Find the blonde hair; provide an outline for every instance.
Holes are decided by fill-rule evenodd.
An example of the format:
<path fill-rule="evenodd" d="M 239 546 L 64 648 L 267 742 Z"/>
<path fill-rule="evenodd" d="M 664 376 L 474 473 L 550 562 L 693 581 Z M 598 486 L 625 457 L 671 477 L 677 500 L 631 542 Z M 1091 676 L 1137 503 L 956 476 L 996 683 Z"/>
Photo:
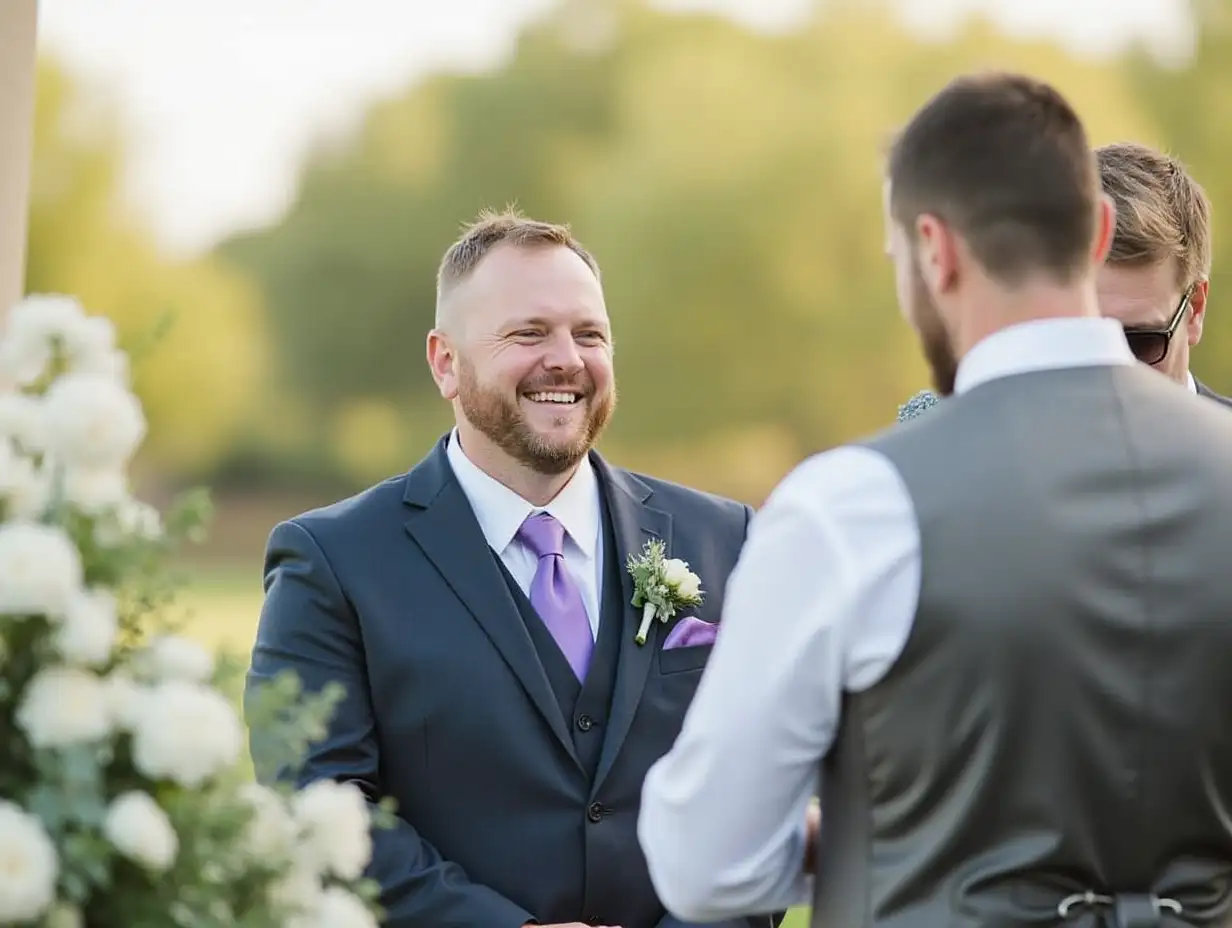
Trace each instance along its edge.
<path fill-rule="evenodd" d="M 1211 206 L 1205 191 L 1187 172 L 1179 159 L 1137 143 L 1116 143 L 1097 148 L 1096 158 L 1104 192 L 1112 198 L 1116 207 L 1116 226 L 1108 260 L 1111 266 L 1136 267 L 1155 265 L 1168 260 L 1175 260 L 1179 284 L 1184 287 L 1208 278 L 1212 259 Z"/>

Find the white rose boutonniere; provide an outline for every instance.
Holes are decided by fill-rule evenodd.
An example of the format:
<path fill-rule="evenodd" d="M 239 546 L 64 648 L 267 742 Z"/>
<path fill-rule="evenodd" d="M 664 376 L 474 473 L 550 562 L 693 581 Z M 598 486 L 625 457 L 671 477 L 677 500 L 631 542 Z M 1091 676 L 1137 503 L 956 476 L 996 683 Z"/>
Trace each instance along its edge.
<path fill-rule="evenodd" d="M 634 641 L 640 646 L 645 644 L 650 624 L 656 618 L 666 623 L 683 607 L 700 605 L 704 599 L 699 577 L 690 570 L 687 561 L 665 557 L 665 545 L 660 539 L 649 540 L 640 555 L 630 555 L 627 568 L 634 581 L 633 606 L 642 608 L 642 620 Z"/>

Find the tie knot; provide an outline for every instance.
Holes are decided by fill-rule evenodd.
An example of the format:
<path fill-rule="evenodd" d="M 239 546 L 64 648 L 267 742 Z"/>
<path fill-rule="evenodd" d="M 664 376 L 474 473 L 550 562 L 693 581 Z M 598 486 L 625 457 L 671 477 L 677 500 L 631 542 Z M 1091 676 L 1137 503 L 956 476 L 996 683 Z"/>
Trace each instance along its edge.
<path fill-rule="evenodd" d="M 524 521 L 518 533 L 520 538 L 538 558 L 553 555 L 563 555 L 564 526 L 557 519 L 545 512 L 540 512 L 529 517 Z"/>

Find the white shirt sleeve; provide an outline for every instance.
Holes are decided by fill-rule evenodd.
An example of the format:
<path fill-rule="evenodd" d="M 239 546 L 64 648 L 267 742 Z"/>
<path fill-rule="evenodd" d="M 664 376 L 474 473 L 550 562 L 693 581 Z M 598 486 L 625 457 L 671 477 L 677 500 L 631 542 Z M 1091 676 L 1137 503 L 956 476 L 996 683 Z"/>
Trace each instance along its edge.
<path fill-rule="evenodd" d="M 754 517 L 746 545 L 728 582 L 719 635 L 676 744 L 649 772 L 644 785 L 638 832 L 654 885 L 664 906 L 681 920 L 704 923 L 786 909 L 810 901 L 811 880 L 803 871 L 805 809 L 817 790 L 820 766 L 836 732 L 844 691 L 859 691 L 879 681 L 904 647 L 917 609 L 920 579 L 919 535 L 911 499 L 896 470 L 884 457 L 866 448 L 844 447 L 810 458 L 788 476 Z"/>

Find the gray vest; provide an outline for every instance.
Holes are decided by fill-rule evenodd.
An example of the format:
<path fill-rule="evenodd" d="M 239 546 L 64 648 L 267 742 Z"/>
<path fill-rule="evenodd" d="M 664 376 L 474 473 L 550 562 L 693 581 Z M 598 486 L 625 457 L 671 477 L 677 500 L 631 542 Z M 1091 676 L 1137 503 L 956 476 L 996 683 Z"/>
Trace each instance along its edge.
<path fill-rule="evenodd" d="M 906 648 L 884 679 L 866 691 L 848 695 L 835 747 L 822 765 L 823 822 L 813 928 L 979 928 L 1214 925 L 1228 923 L 1232 908 L 1232 416 L 1137 364 L 1024 373 L 982 385 L 866 442 L 896 465 L 914 502 L 921 534 L 922 577 L 919 606 Z"/>

